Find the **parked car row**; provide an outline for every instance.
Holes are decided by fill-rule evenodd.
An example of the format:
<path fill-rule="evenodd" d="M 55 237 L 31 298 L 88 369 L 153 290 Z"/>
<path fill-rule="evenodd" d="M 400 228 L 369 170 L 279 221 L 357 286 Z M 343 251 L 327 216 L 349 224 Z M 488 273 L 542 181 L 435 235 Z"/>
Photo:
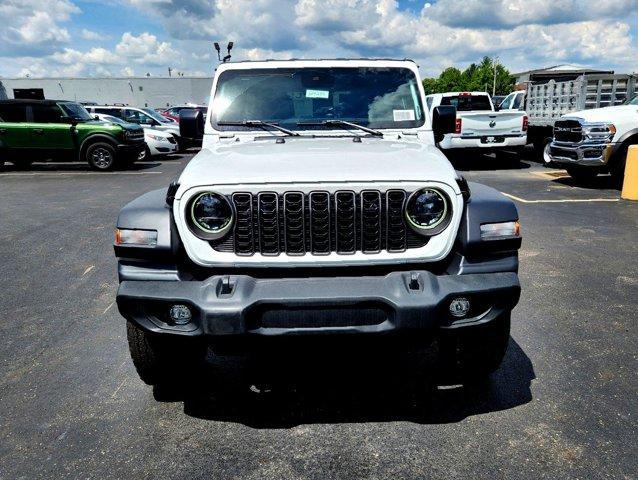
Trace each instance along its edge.
<path fill-rule="evenodd" d="M 165 155 L 182 151 L 193 144 L 190 140 L 181 137 L 179 124 L 162 116 L 152 109 L 127 106 L 102 106 L 96 105 L 84 106 L 76 102 L 57 100 L 0 100 L 0 169 L 7 162 L 13 163 L 17 168 L 26 169 L 35 161 L 53 160 L 58 161 L 86 161 L 93 169 L 102 170 L 126 167 L 137 161 L 147 159 L 152 156 Z"/>

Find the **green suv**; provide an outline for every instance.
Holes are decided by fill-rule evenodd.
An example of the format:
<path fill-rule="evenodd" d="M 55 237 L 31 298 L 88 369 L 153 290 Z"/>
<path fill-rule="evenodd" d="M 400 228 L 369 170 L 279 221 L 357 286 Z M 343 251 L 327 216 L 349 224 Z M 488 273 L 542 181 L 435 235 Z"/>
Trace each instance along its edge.
<path fill-rule="evenodd" d="M 89 114 L 83 106 L 75 102 L 48 100 L 0 100 L 0 170 L 6 161 L 12 162 L 17 168 L 28 168 L 33 162 L 51 159 L 57 161 L 86 161 L 94 170 L 107 170 L 132 164 L 145 151 L 144 132 L 142 128 L 136 125 L 123 125 L 97 120 Z"/>

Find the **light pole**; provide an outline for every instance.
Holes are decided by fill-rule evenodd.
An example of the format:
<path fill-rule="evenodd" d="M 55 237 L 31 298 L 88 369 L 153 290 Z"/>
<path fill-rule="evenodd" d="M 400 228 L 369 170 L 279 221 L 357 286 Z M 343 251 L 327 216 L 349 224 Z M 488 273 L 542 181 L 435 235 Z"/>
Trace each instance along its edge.
<path fill-rule="evenodd" d="M 495 56 L 493 60 L 493 67 L 494 71 L 493 78 L 493 87 L 492 96 L 493 98 L 495 94 L 496 82 L 497 70 L 498 60 L 498 56 Z"/>

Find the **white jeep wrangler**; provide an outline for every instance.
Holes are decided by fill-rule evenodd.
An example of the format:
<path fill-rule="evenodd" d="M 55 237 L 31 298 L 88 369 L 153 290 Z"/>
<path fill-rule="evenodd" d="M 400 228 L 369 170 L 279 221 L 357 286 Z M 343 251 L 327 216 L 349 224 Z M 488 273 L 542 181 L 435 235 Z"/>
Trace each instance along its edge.
<path fill-rule="evenodd" d="M 182 129 L 193 130 L 204 124 L 203 147 L 169 188 L 150 192 L 125 205 L 118 218 L 115 247 L 120 284 L 116 299 L 120 313 L 127 319 L 130 350 L 140 377 L 149 384 L 158 384 L 189 371 L 191 362 L 202 361 L 208 352 L 234 345 L 250 352 L 314 340 L 329 345 L 338 339 L 373 338 L 383 343 L 415 342 L 425 347 L 437 342 L 440 361 L 435 368 L 463 379 L 483 376 L 499 367 L 509 341 L 510 313 L 520 296 L 517 252 L 521 243 L 517 211 L 513 203 L 492 188 L 463 181 L 435 144 L 455 128 L 455 107 L 443 105 L 427 111 L 417 66 L 411 61 L 375 60 L 297 60 L 229 63 L 218 67 L 212 87 L 212 102 L 204 122 L 197 112 L 181 118 Z"/>

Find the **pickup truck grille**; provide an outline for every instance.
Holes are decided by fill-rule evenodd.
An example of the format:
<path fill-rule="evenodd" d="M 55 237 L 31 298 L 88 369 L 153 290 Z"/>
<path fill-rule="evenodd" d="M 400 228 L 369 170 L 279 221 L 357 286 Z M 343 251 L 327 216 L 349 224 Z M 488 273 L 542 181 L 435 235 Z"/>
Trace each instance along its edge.
<path fill-rule="evenodd" d="M 144 141 L 144 132 L 142 131 L 139 132 L 135 131 L 133 132 L 128 134 L 126 138 L 127 142 L 130 143 L 140 143 Z"/>
<path fill-rule="evenodd" d="M 582 125 L 576 120 L 559 120 L 555 122 L 554 129 L 554 139 L 559 142 L 578 143 L 582 141 Z"/>
<path fill-rule="evenodd" d="M 404 218 L 404 205 L 409 194 L 403 190 L 390 190 L 383 192 L 376 190 L 365 190 L 358 193 L 352 191 L 343 190 L 335 192 L 317 191 L 305 193 L 291 191 L 283 193 L 263 192 L 257 194 L 238 192 L 228 197 L 234 206 L 236 218 L 233 233 L 221 243 L 210 242 L 214 249 L 221 252 L 233 252 L 238 255 L 247 256 L 257 253 L 274 256 L 282 254 L 293 256 L 309 254 L 316 255 L 326 255 L 334 252 L 345 255 L 357 252 L 372 254 L 382 252 L 402 252 L 409 248 L 423 247 L 427 242 L 427 237 L 420 236 L 407 227 Z"/>

